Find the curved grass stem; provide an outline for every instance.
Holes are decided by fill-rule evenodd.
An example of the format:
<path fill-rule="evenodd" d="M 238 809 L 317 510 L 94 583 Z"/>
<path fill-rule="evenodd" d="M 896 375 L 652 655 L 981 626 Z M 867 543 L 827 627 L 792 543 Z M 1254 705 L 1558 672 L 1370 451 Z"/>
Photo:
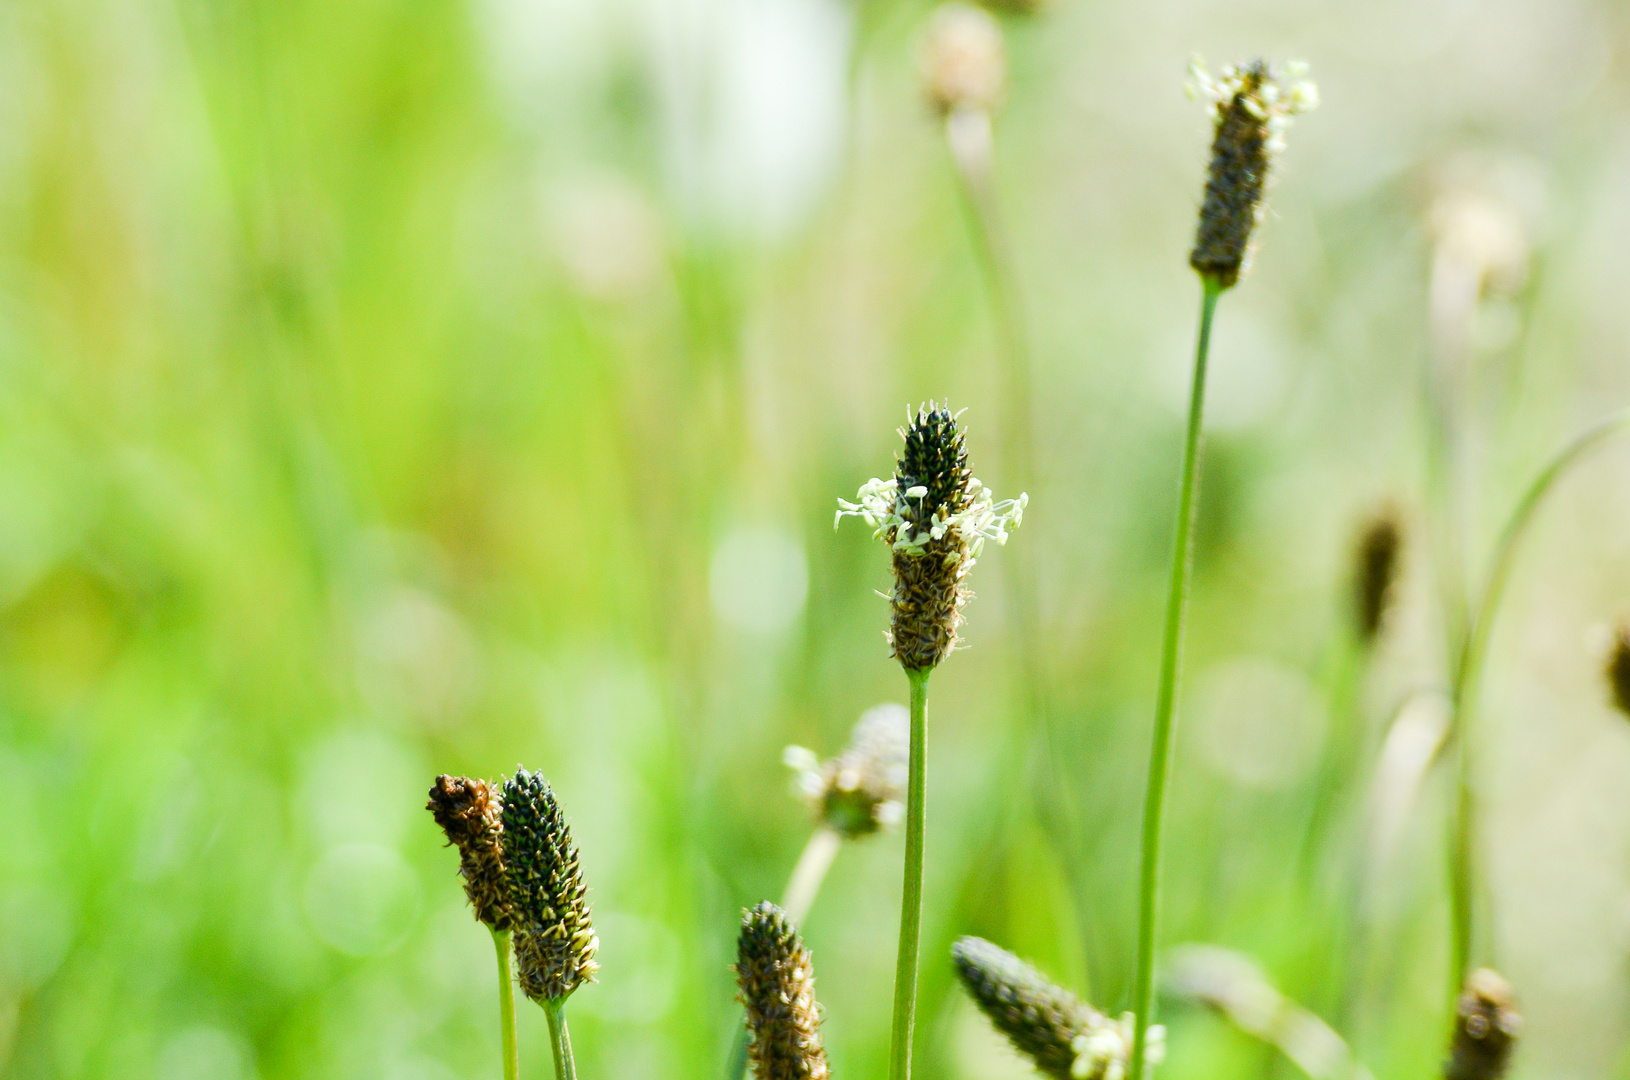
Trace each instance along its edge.
<path fill-rule="evenodd" d="M 1210 333 L 1216 305 L 1223 288 L 1215 278 L 1202 276 L 1203 298 L 1188 414 L 1169 586 L 1141 842 L 1139 917 L 1134 991 L 1135 1033 L 1128 1080 L 1143 1080 L 1152 1007 L 1156 925 L 1159 903 L 1160 855 L 1183 624 L 1190 575 L 1192 530 L 1198 481 L 1198 467 Z"/>
<path fill-rule="evenodd" d="M 514 983 L 511 968 L 510 931 L 491 930 L 498 961 L 500 1016 L 504 1080 L 518 1080 L 518 1051 L 515 1018 Z"/>
<path fill-rule="evenodd" d="M 1451 1001 L 1458 997 L 1471 963 L 1474 902 L 1477 870 L 1475 857 L 1476 807 L 1472 788 L 1469 728 L 1475 710 L 1479 681 L 1494 621 L 1514 567 L 1516 553 L 1544 498 L 1570 469 L 1594 449 L 1615 435 L 1630 431 L 1630 409 L 1614 413 L 1583 432 L 1556 454 L 1525 490 L 1502 530 L 1482 592 L 1472 609 L 1455 667 L 1451 689 L 1452 725 L 1446 747 L 1452 744 L 1456 755 L 1457 793 L 1450 849 L 1450 876 L 1452 931 Z"/>
<path fill-rule="evenodd" d="M 926 692 L 931 669 L 907 670 L 910 687 L 910 747 L 906 837 L 900 930 L 897 960 L 889 1075 L 891 1080 L 909 1080 L 916 1003 L 921 921 L 925 808 Z"/>

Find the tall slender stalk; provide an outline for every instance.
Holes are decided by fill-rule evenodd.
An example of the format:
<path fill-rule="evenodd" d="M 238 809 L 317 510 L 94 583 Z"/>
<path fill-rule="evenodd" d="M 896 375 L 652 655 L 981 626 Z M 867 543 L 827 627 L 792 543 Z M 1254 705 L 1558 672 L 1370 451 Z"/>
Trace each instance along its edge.
<path fill-rule="evenodd" d="M 795 924 L 802 924 L 807 915 L 842 844 L 842 836 L 832 828 L 822 825 L 815 829 L 805 847 L 788 881 L 781 906 L 788 919 Z"/>
<path fill-rule="evenodd" d="M 1476 875 L 1475 842 L 1475 799 L 1472 791 L 1469 728 L 1475 710 L 1480 678 L 1494 621 L 1512 572 L 1517 550 L 1543 500 L 1561 478 L 1589 452 L 1616 435 L 1630 430 L 1630 409 L 1614 413 L 1580 434 L 1552 458 L 1525 490 L 1502 530 L 1485 585 L 1471 614 L 1456 664 L 1451 690 L 1452 725 L 1448 741 L 1456 752 L 1457 794 L 1450 857 L 1451 914 L 1453 919 L 1451 976 L 1453 1000 L 1458 999 L 1470 969 Z"/>
<path fill-rule="evenodd" d="M 491 930 L 497 956 L 499 977 L 500 1024 L 501 1028 L 504 1080 L 518 1080 L 518 1051 L 515 1020 L 514 982 L 511 967 L 511 935 L 508 930 Z"/>
<path fill-rule="evenodd" d="M 1033 435 L 1031 360 L 1017 279 L 993 183 L 994 150 L 991 114 L 983 108 L 965 107 L 952 110 L 945 118 L 945 133 L 961 191 L 976 259 L 981 271 L 996 332 L 1000 379 L 999 417 L 1006 483 L 1026 491 L 1032 486 L 1036 467 Z M 1033 562 L 1026 547 L 1009 556 L 1009 604 L 1017 634 L 1017 650 L 1027 722 L 1047 741 L 1049 711 L 1040 637 L 1038 589 Z M 1020 757 L 1029 740 L 1016 738 L 1009 740 L 1014 757 Z M 1050 765 L 1054 756 L 1048 753 L 1043 760 Z"/>
<path fill-rule="evenodd" d="M 946 134 L 969 220 L 975 254 L 983 276 L 997 334 L 1002 386 L 1001 420 L 1003 428 L 1005 465 L 1012 474 L 1007 482 L 1022 489 L 1029 487 L 1033 453 L 1030 422 L 1031 380 L 1028 344 L 1020 312 L 1016 281 L 992 180 L 993 139 L 990 114 L 982 109 L 967 107 L 954 110 L 945 119 Z"/>
<path fill-rule="evenodd" d="M 565 999 L 558 999 L 544 1004 L 544 1011 L 547 1018 L 553 1052 L 556 1080 L 576 1080 L 575 1065 L 568 1027 L 564 1013 Z"/>
<path fill-rule="evenodd" d="M 916 1004 L 921 922 L 925 808 L 926 694 L 931 669 L 906 669 L 910 687 L 910 748 L 905 857 L 899 942 L 898 947 L 889 1075 L 891 1080 L 909 1080 Z"/>
<path fill-rule="evenodd" d="M 1160 856 L 1182 631 L 1191 567 L 1191 546 L 1210 334 L 1216 303 L 1224 287 L 1213 275 L 1202 275 L 1203 297 L 1189 407 L 1169 587 L 1141 843 L 1139 916 L 1134 990 L 1135 1034 L 1128 1080 L 1143 1080 L 1147 1048 L 1147 1036 L 1152 1010 L 1156 922 L 1159 905 Z"/>

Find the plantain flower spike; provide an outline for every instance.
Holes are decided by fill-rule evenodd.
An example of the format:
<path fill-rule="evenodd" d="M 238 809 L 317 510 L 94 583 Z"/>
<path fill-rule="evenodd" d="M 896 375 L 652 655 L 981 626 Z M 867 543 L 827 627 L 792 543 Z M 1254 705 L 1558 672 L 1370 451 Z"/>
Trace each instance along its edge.
<path fill-rule="evenodd" d="M 1467 979 L 1458 1003 L 1450 1058 L 1444 1069 L 1445 1080 L 1498 1080 L 1506 1071 L 1514 1042 L 1520 1033 L 1521 1017 L 1515 1010 L 1512 987 L 1502 976 L 1487 968 L 1473 972 Z"/>
<path fill-rule="evenodd" d="M 1363 528 L 1358 542 L 1354 582 L 1354 596 L 1356 627 L 1361 641 L 1368 645 L 1378 637 L 1389 603 L 1397 575 L 1401 540 L 1400 528 L 1395 514 L 1388 509 L 1377 514 Z"/>
<path fill-rule="evenodd" d="M 734 968 L 750 1037 L 748 1051 L 756 1080 L 825 1080 L 830 1074 L 819 1031 L 819 1006 L 815 997 L 812 958 L 785 912 L 767 900 L 744 913 L 738 941 L 738 959 Z"/>
<path fill-rule="evenodd" d="M 1622 712 L 1630 716 L 1630 622 L 1620 622 L 1613 631 L 1606 662 L 1605 671 L 1614 704 Z"/>
<path fill-rule="evenodd" d="M 1133 1035 L 1131 1013 L 1113 1021 L 1045 978 L 1038 970 L 1002 948 L 977 937 L 963 937 L 952 946 L 953 961 L 962 986 L 998 1030 L 1043 1073 L 1058 1080 L 1123 1080 L 1130 1057 Z M 1149 1029 L 1148 1061 L 1155 1065 L 1164 1055 L 1164 1029 L 1157 1025 Z"/>
<path fill-rule="evenodd" d="M 963 582 L 988 539 L 1002 545 L 1019 525 L 1029 496 L 998 502 L 968 468 L 965 437 L 950 409 L 929 401 L 898 431 L 906 443 L 892 479 L 870 479 L 859 491 L 855 503 L 840 499 L 835 525 L 847 516 L 860 516 L 892 550 L 894 582 L 890 595 L 892 625 L 886 634 L 893 656 L 909 671 L 931 670 L 954 649 L 968 592 Z"/>
<path fill-rule="evenodd" d="M 593 930 L 579 855 L 556 797 L 542 775 L 521 769 L 504 784 L 502 816 L 508 863 L 509 893 L 516 920 L 514 943 L 518 981 L 528 997 L 541 1004 L 563 1000 L 585 982 L 592 982 L 599 965 L 594 961 L 599 941 Z"/>
<path fill-rule="evenodd" d="M 786 765 L 796 771 L 796 787 L 815 808 L 819 822 L 849 841 L 870 835 L 901 820 L 908 773 L 909 751 L 909 712 L 904 706 L 885 703 L 862 714 L 843 753 L 822 763 L 813 751 L 799 746 L 787 746 L 783 758 Z"/>
<path fill-rule="evenodd" d="M 429 791 L 428 809 L 460 856 L 460 872 L 468 899 L 478 920 L 495 931 L 510 930 L 513 923 L 513 912 L 509 902 L 503 850 L 502 796 L 484 780 L 441 774 Z"/>
<path fill-rule="evenodd" d="M 1006 80 L 1006 60 L 1000 27 L 989 13 L 960 0 L 953 0 L 938 7 L 932 18 L 924 44 L 922 61 L 927 94 L 939 113 L 946 114 L 968 109 L 990 112 L 999 103 Z"/>
<path fill-rule="evenodd" d="M 1283 135 L 1291 117 L 1316 107 L 1318 99 L 1315 84 L 1300 79 L 1307 67 L 1297 63 L 1287 64 L 1284 79 L 1297 80 L 1288 84 L 1261 59 L 1242 67 L 1228 66 L 1214 79 L 1197 57 L 1191 61 L 1187 89 L 1191 97 L 1208 102 L 1215 122 L 1211 161 L 1195 246 L 1190 258 L 1191 267 L 1221 290 L 1232 287 L 1249 263 L 1252 232 L 1262 216 L 1262 203 L 1274 157 L 1283 149 Z"/>

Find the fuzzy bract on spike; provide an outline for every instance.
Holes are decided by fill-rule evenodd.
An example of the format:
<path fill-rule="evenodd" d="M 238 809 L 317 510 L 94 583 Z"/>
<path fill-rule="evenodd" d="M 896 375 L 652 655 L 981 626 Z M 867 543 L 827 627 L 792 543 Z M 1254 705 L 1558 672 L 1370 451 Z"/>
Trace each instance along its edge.
<path fill-rule="evenodd" d="M 460 871 L 467 897 L 477 919 L 492 929 L 501 931 L 511 929 L 514 917 L 509 902 L 503 851 L 502 797 L 485 780 L 441 774 L 429 792 L 428 809 L 460 856 Z"/>
<path fill-rule="evenodd" d="M 975 1003 L 1020 1052 L 1030 1058 L 1039 1071 L 1058 1080 L 1120 1080 L 1124 1076 L 1132 1041 L 1130 1014 L 1113 1021 L 1047 979 L 1038 970 L 1011 953 L 979 937 L 963 937 L 952 946 L 952 957 L 961 983 Z M 1150 1062 L 1157 1061 L 1163 1046 L 1163 1029 L 1152 1027 Z"/>
<path fill-rule="evenodd" d="M 1354 597 L 1356 626 L 1361 641 L 1370 644 L 1378 636 L 1396 578 L 1401 544 L 1401 535 L 1396 516 L 1391 511 L 1383 511 L 1366 524 L 1359 539 L 1354 580 Z"/>
<path fill-rule="evenodd" d="M 787 746 L 783 761 L 798 771 L 797 784 L 801 793 L 815 806 L 820 823 L 850 840 L 869 835 L 900 820 L 908 773 L 909 745 L 909 712 L 904 706 L 889 704 L 869 709 L 860 719 L 843 754 L 822 763 L 813 752 L 800 746 Z"/>
<path fill-rule="evenodd" d="M 503 819 L 511 906 L 515 914 L 514 945 L 518 980 L 524 992 L 538 1003 L 562 1000 L 584 983 L 592 981 L 598 967 L 594 957 L 599 944 L 591 923 L 586 886 L 577 850 L 554 792 L 541 775 L 521 769 L 503 785 Z"/>
<path fill-rule="evenodd" d="M 855 502 L 839 499 L 838 524 L 846 516 L 861 516 L 893 551 L 894 586 L 889 596 L 892 612 L 889 640 L 892 654 L 908 670 L 928 670 L 938 665 L 955 646 L 968 593 L 963 582 L 988 539 L 1004 545 L 1011 530 L 1019 526 L 1029 496 L 997 502 L 969 469 L 964 435 L 950 409 L 931 402 L 917 411 L 900 433 L 906 444 L 890 480 L 871 479 L 861 488 Z"/>
<path fill-rule="evenodd" d="M 1445 1080 L 1498 1080 L 1506 1071 L 1514 1042 L 1520 1033 L 1521 1019 L 1514 1007 L 1514 997 L 1511 985 L 1496 972 L 1486 968 L 1474 971 L 1467 979 L 1457 1007 L 1450 1059 L 1444 1069 Z"/>
<path fill-rule="evenodd" d="M 779 907 L 766 901 L 745 912 L 738 940 L 738 959 L 734 968 L 739 988 L 738 999 L 744 1007 L 750 1039 L 748 1049 L 756 1080 L 825 1080 L 830 1074 L 819 1031 L 819 1007 L 815 997 L 812 958 L 789 919 Z"/>
<path fill-rule="evenodd" d="M 1218 79 L 1209 75 L 1197 58 L 1190 65 L 1189 93 L 1210 103 L 1215 124 L 1211 160 L 1191 267 L 1223 289 L 1233 286 L 1249 262 L 1253 230 L 1261 218 L 1263 200 L 1273 158 L 1283 147 L 1283 134 L 1291 117 L 1317 106 L 1317 90 L 1311 82 L 1298 81 L 1288 86 L 1260 59 L 1242 67 L 1226 66 Z M 1287 77 L 1296 78 L 1305 72 L 1305 65 L 1287 65 Z"/>

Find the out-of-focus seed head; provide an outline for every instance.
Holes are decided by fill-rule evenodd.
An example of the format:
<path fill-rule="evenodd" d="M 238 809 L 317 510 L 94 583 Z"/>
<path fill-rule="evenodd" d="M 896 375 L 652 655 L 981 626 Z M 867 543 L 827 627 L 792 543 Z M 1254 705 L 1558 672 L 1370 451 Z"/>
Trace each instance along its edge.
<path fill-rule="evenodd" d="M 1508 202 L 1487 192 L 1462 185 L 1443 191 L 1430 207 L 1429 224 L 1434 242 L 1434 261 L 1467 281 L 1474 300 L 1486 291 L 1506 295 L 1519 291 L 1527 278 L 1529 250 L 1527 232 L 1520 217 Z"/>
<path fill-rule="evenodd" d="M 901 816 L 909 759 L 909 710 L 897 704 L 885 704 L 866 711 L 855 726 L 849 745 L 840 755 L 822 763 L 812 751 L 798 746 L 786 747 L 784 762 L 797 771 L 797 788 L 815 808 L 819 822 L 847 839 L 857 839 L 897 823 Z"/>
<path fill-rule="evenodd" d="M 494 930 L 509 930 L 514 916 L 509 903 L 503 852 L 502 798 L 485 780 L 441 774 L 429 791 L 428 809 L 460 856 L 460 870 L 467 897 L 477 919 Z"/>
<path fill-rule="evenodd" d="M 1311 82 L 1299 80 L 1306 66 L 1287 65 L 1286 77 L 1298 80 L 1288 85 L 1260 59 L 1242 67 L 1226 66 L 1217 79 L 1209 75 L 1197 57 L 1190 65 L 1189 95 L 1209 102 L 1213 114 L 1214 134 L 1210 167 L 1190 266 L 1222 290 L 1233 286 L 1250 261 L 1252 234 L 1261 216 L 1263 199 L 1274 158 L 1283 147 L 1283 134 L 1292 116 L 1317 106 L 1317 90 Z"/>
<path fill-rule="evenodd" d="M 1605 666 L 1605 672 L 1614 704 L 1623 713 L 1630 717 L 1630 621 L 1622 621 L 1612 629 Z"/>
<path fill-rule="evenodd" d="M 950 113 L 959 109 L 992 110 L 999 101 L 1005 84 L 1006 62 L 1001 29 L 990 14 L 969 4 L 955 0 L 941 5 L 934 13 L 924 43 L 922 61 L 927 94 L 939 112 Z"/>
<path fill-rule="evenodd" d="M 1450 1058 L 1445 1067 L 1445 1080 L 1496 1080 L 1505 1074 L 1513 1045 L 1521 1031 L 1521 1017 L 1516 1011 L 1512 987 L 1501 975 L 1489 969 L 1478 969 L 1468 977 L 1458 1002 Z"/>
<path fill-rule="evenodd" d="M 503 815 L 510 898 L 515 917 L 514 945 L 518 980 L 524 992 L 538 1003 L 563 999 L 584 983 L 591 982 L 599 967 L 594 957 L 599 943 L 592 926 L 586 886 L 577 850 L 554 792 L 541 775 L 522 769 L 504 784 Z"/>
<path fill-rule="evenodd" d="M 1378 635 L 1386 613 L 1397 575 L 1401 543 L 1401 532 L 1396 515 L 1388 509 L 1372 517 L 1365 525 L 1360 535 L 1356 553 L 1353 585 L 1356 627 L 1360 640 L 1367 644 L 1373 642 Z"/>
<path fill-rule="evenodd" d="M 1059 1080 L 1070 1080 L 1077 1057 L 1076 1040 L 1094 1033 L 1105 1023 L 1105 1018 L 1066 990 L 1051 983 L 1040 972 L 1011 953 L 983 939 L 965 936 L 952 945 L 952 959 L 964 989 L 1000 1032 L 1042 1072 Z"/>
<path fill-rule="evenodd" d="M 1028 495 L 997 503 L 968 467 L 964 435 L 950 409 L 931 402 L 917 410 L 900 433 L 905 442 L 893 479 L 867 481 L 853 503 L 840 499 L 837 524 L 846 516 L 861 516 L 892 549 L 895 582 L 889 597 L 893 614 L 888 635 L 892 654 L 908 670 L 928 670 L 938 665 L 955 646 L 968 593 L 962 582 L 988 539 L 1004 545 L 1011 530 L 1020 526 Z"/>
<path fill-rule="evenodd" d="M 815 995 L 812 959 L 791 922 L 780 908 L 767 901 L 745 912 L 738 939 L 738 959 L 734 968 L 750 1038 L 748 1049 L 756 1080 L 824 1080 L 830 1075 L 819 1032 L 819 1008 Z"/>

